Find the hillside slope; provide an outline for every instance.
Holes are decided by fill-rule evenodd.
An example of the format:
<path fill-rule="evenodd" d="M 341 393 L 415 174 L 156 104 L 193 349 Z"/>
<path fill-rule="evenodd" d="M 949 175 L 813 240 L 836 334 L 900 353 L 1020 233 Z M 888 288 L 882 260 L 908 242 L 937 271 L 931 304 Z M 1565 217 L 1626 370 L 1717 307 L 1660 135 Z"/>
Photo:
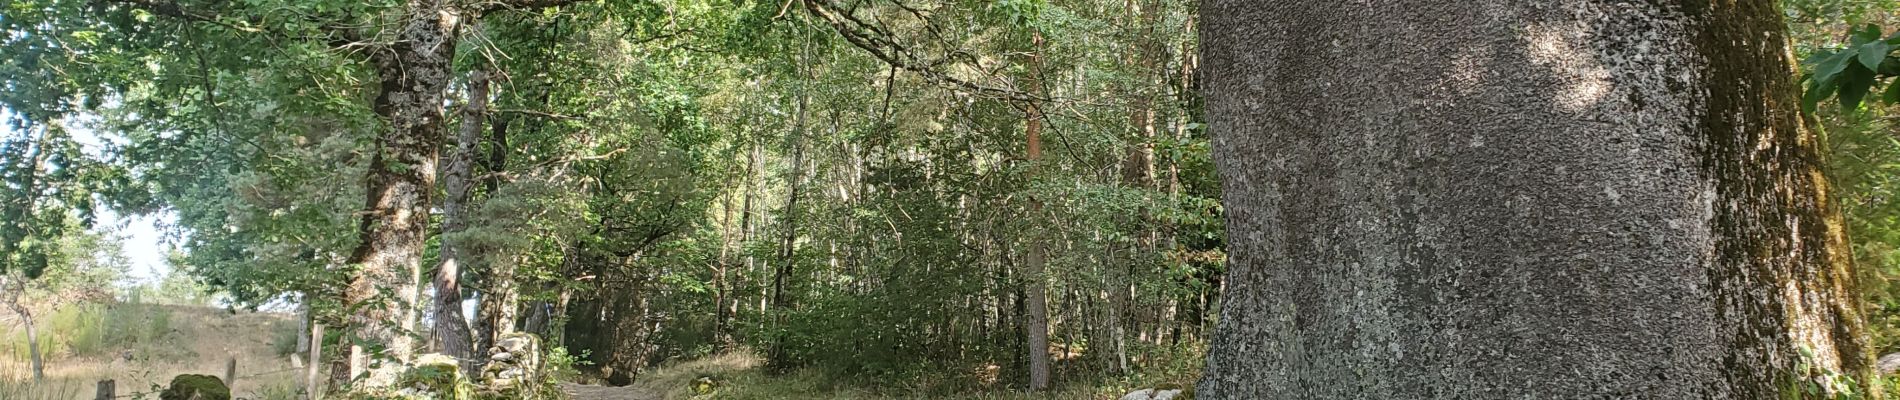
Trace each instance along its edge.
<path fill-rule="evenodd" d="M 298 369 L 282 351 L 293 345 L 298 322 L 291 314 L 233 311 L 204 307 L 117 303 L 72 305 L 38 312 L 42 348 L 46 353 L 45 382 L 38 385 L 26 385 L 31 375 L 23 333 L 16 315 L 0 315 L 0 331 L 6 340 L 0 349 L 0 398 L 55 399 L 91 399 L 97 380 L 115 379 L 120 396 L 155 391 L 177 374 L 204 374 L 223 377 L 228 363 L 235 359 L 237 377 L 232 394 L 245 399 L 291 399 L 297 386 Z"/>

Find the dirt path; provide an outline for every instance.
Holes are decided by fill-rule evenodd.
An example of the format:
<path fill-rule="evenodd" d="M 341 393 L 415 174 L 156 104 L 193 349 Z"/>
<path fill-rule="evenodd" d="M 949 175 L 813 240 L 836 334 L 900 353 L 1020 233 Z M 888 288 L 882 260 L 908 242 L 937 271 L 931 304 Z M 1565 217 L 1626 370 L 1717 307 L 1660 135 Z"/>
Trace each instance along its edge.
<path fill-rule="evenodd" d="M 661 395 L 646 390 L 634 387 L 617 387 L 584 385 L 569 383 L 561 383 L 560 386 L 563 391 L 570 395 L 573 400 L 661 400 Z"/>

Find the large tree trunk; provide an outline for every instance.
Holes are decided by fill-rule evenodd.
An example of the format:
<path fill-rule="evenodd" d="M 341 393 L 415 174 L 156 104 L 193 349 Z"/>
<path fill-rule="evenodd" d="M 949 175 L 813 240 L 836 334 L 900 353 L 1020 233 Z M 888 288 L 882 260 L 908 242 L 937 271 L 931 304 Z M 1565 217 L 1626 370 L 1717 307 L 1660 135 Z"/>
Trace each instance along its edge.
<path fill-rule="evenodd" d="M 413 353 L 421 258 L 427 232 L 431 195 L 435 181 L 436 153 L 444 125 L 443 99 L 450 75 L 459 11 L 441 0 L 412 0 L 408 6 L 394 43 L 372 55 L 382 85 L 373 107 L 388 126 L 379 140 L 368 174 L 368 196 L 360 227 L 360 243 L 349 262 L 356 267 L 345 296 L 345 308 L 350 310 L 350 375 L 359 379 L 359 387 L 370 389 L 388 388 Z"/>
<path fill-rule="evenodd" d="M 1210 0 L 1204 3 L 1208 112 L 1227 210 L 1232 267 L 1199 399 L 1337 399 L 1595 398 L 1778 399 L 1804 382 L 1836 375 L 1869 382 L 1869 361 L 1842 230 L 1819 168 L 1817 139 L 1802 127 L 1778 9 L 1770 2 L 1425 1 L 1349 2 Z"/>
<path fill-rule="evenodd" d="M 470 192 L 473 166 L 486 115 L 490 86 L 487 72 L 477 70 L 470 74 L 467 95 L 461 122 L 444 180 L 445 195 L 438 254 L 440 262 L 434 277 L 434 336 L 437 352 L 460 360 L 464 370 L 473 370 L 470 329 L 461 307 L 462 301 L 460 278 L 461 268 L 465 263 L 461 240 L 458 236 L 467 226 L 465 208 Z"/>

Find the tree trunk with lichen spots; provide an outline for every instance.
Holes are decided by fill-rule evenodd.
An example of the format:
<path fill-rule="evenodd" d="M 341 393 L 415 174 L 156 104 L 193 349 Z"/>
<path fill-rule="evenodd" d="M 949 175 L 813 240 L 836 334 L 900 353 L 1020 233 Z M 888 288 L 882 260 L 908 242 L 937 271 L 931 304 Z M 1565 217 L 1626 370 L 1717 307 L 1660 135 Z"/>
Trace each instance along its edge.
<path fill-rule="evenodd" d="M 434 189 L 437 151 L 444 128 L 443 100 L 451 72 L 451 62 L 460 15 L 456 8 L 442 0 L 413 0 L 408 5 L 394 42 L 371 56 L 382 84 L 373 108 L 387 126 L 378 140 L 368 175 L 368 196 L 360 227 L 360 244 L 349 261 L 355 268 L 343 304 L 349 312 L 349 333 L 354 339 L 349 350 L 350 375 L 357 380 L 357 388 L 372 389 L 389 388 L 413 353 L 422 256 L 427 233 L 431 193 Z"/>
<path fill-rule="evenodd" d="M 1338 399 L 1629 398 L 1715 399 L 1816 398 L 1805 382 L 1866 394 L 1870 363 L 1841 223 L 1827 196 L 1816 137 L 1802 125 L 1780 12 L 1771 2 L 1419 1 L 1346 3 L 1210 0 L 1203 3 L 1207 104 L 1227 213 L 1231 260 L 1224 306 L 1197 399 Z"/>

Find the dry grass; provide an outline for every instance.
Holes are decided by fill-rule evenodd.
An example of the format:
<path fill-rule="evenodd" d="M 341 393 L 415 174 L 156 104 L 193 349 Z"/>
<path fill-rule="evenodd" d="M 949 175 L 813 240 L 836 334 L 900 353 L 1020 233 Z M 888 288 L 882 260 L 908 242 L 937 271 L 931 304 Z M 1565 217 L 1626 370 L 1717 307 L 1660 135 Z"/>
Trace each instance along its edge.
<path fill-rule="evenodd" d="M 97 380 L 114 379 L 120 395 L 155 392 L 177 374 L 203 374 L 223 377 L 228 361 L 236 359 L 238 376 L 232 394 L 244 399 L 277 399 L 294 393 L 298 376 L 288 357 L 278 356 L 272 347 L 273 333 L 297 322 L 289 315 L 241 312 L 235 314 L 212 308 L 176 306 L 120 304 L 114 307 L 151 307 L 145 312 L 169 312 L 171 316 L 168 330 L 144 342 L 124 344 L 95 355 L 74 354 L 60 345 L 59 332 L 41 332 L 52 337 L 45 368 L 46 380 L 37 384 L 31 383 L 29 364 L 23 359 L 12 357 L 0 360 L 0 398 L 37 400 L 92 399 Z"/>

